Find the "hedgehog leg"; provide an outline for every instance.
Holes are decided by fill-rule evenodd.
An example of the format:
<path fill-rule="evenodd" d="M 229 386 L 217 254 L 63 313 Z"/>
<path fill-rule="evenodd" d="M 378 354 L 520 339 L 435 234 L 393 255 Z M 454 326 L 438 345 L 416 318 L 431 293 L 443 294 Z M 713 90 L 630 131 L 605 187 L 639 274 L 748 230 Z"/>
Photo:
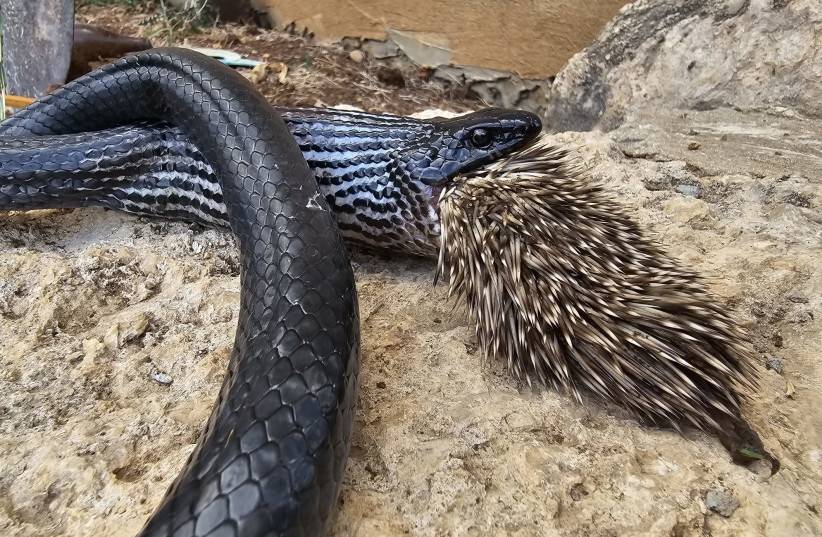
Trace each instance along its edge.
<path fill-rule="evenodd" d="M 771 466 L 771 476 L 780 470 L 780 462 L 767 451 L 757 433 L 741 418 L 733 419 L 729 417 L 720 420 L 721 430 L 717 432 L 718 439 L 729 452 L 734 462 L 741 465 L 746 466 L 757 460 L 767 460 Z"/>

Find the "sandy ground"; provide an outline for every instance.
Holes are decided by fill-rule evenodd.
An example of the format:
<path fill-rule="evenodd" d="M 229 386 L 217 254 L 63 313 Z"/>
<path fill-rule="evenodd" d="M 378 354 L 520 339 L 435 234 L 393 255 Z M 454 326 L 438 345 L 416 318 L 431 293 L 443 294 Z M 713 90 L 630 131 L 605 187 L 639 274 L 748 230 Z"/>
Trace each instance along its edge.
<path fill-rule="evenodd" d="M 447 300 L 443 286 L 432 287 L 433 261 L 355 253 L 363 338 L 361 389 L 353 443 L 333 535 L 338 536 L 760 536 L 822 535 L 822 391 L 822 240 L 821 121 L 718 110 L 698 113 L 661 110 L 631 118 L 614 133 L 558 134 L 555 141 L 574 146 L 591 176 L 603 182 L 681 262 L 712 277 L 712 288 L 750 329 L 763 366 L 761 388 L 745 412 L 784 467 L 774 478 L 735 466 L 717 440 L 698 433 L 679 434 L 640 426 L 621 411 L 592 402 L 580 406 L 565 395 L 520 387 L 499 364 L 485 362 L 462 311 Z M 0 220 L 0 500 L 0 535 L 135 535 L 189 454 L 217 393 L 229 355 L 239 299 L 236 250 L 229 235 L 220 232 L 91 209 L 4 215 Z"/>

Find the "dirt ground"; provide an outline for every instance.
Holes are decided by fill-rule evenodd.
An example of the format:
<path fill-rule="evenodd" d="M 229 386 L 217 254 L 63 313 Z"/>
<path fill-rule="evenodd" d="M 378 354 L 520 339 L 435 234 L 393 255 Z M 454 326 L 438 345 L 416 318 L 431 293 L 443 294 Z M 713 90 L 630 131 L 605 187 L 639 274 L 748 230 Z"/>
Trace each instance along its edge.
<path fill-rule="evenodd" d="M 463 312 L 448 301 L 443 286 L 432 287 L 434 261 L 356 252 L 353 256 L 359 292 L 363 341 L 361 388 L 353 444 L 332 536 L 348 536 L 789 536 L 822 535 L 822 391 L 822 238 L 821 121 L 726 110 L 695 112 L 649 110 L 610 133 L 563 133 L 553 139 L 575 148 L 590 177 L 600 180 L 667 249 L 687 265 L 711 277 L 712 288 L 750 329 L 762 363 L 762 383 L 745 413 L 783 467 L 774 478 L 733 465 L 719 442 L 701 433 L 677 433 L 643 427 L 618 410 L 591 401 L 581 406 L 565 395 L 517 385 L 500 364 L 485 362 Z M 237 252 L 229 235 L 217 231 L 91 209 L 8 214 L 0 219 L 0 507 L 0 534 L 19 536 L 135 535 L 192 449 L 221 383 L 231 346 L 239 299 Z M 188 39 L 196 43 L 225 46 L 226 33 L 241 36 L 235 48 L 290 64 L 285 88 L 273 77 L 262 85 L 265 94 L 297 104 L 348 104 L 403 113 L 435 107 L 463 110 L 470 104 L 406 74 L 403 88 L 379 80 L 376 66 L 355 63 L 344 51 L 309 46 L 300 38 L 220 28 Z M 80 15 L 91 22 L 124 20 L 120 8 L 85 8 Z M 309 76 L 325 64 L 346 66 Z M 142 32 L 139 13 L 127 20 Z M 316 58 L 309 64 L 295 61 L 306 54 Z"/>
<path fill-rule="evenodd" d="M 453 111 L 467 111 L 477 104 L 466 97 L 466 90 L 459 87 L 445 88 L 429 80 L 430 73 L 423 69 L 401 69 L 379 64 L 338 47 L 314 45 L 309 39 L 247 25 L 234 24 L 216 25 L 189 21 L 190 15 L 164 16 L 152 7 L 133 7 L 110 5 L 103 7 L 93 5 L 78 8 L 77 18 L 85 23 L 112 29 L 124 34 L 146 38 L 155 46 L 190 46 L 228 49 L 268 63 L 264 74 L 242 71 L 255 81 L 260 92 L 273 103 L 282 106 L 319 106 L 350 105 L 368 110 L 407 115 L 421 110 L 446 106 Z"/>

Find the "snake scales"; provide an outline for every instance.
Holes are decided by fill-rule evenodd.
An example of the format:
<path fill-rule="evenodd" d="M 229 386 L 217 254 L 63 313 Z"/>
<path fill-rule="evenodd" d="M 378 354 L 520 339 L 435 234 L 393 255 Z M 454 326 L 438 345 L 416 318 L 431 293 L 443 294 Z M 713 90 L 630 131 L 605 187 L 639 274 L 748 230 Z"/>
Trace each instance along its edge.
<path fill-rule="evenodd" d="M 347 238 L 368 244 L 402 247 L 419 254 L 436 236 L 436 212 L 421 210 L 425 203 L 436 202 L 438 184 L 523 145 L 540 131 L 539 120 L 527 113 L 490 110 L 462 118 L 422 122 L 366 114 L 313 111 L 276 111 L 240 76 L 216 62 L 186 49 L 157 49 L 125 58 L 75 81 L 0 124 L 0 210 L 99 205 L 135 212 L 230 226 L 240 246 L 242 294 L 235 344 L 225 379 L 207 426 L 185 467 L 141 532 L 145 536 L 194 536 L 323 535 L 333 511 L 348 450 L 357 385 L 359 342 L 356 290 L 337 220 Z"/>

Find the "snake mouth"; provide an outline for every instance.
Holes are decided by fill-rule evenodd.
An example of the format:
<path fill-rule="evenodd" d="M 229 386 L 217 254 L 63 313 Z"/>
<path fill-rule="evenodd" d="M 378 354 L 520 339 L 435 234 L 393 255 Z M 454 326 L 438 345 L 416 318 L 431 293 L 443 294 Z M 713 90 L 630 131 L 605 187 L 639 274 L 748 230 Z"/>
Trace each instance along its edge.
<path fill-rule="evenodd" d="M 435 212 L 439 212 L 439 205 L 441 196 L 444 190 L 444 186 L 430 186 L 429 197 L 430 204 L 432 208 Z"/>
<path fill-rule="evenodd" d="M 442 183 L 425 185 L 428 190 L 430 204 L 435 213 L 439 215 L 443 194 L 450 192 L 456 187 L 469 179 L 489 175 L 498 176 L 514 163 L 518 163 L 512 167 L 518 171 L 525 171 L 530 167 L 535 167 L 541 171 L 546 161 L 545 153 L 551 153 L 550 158 L 562 160 L 568 155 L 553 154 L 545 147 L 548 143 L 546 139 L 536 134 L 532 138 L 526 141 L 523 146 L 511 152 L 503 158 L 498 158 L 480 164 L 474 168 L 463 171 Z"/>

